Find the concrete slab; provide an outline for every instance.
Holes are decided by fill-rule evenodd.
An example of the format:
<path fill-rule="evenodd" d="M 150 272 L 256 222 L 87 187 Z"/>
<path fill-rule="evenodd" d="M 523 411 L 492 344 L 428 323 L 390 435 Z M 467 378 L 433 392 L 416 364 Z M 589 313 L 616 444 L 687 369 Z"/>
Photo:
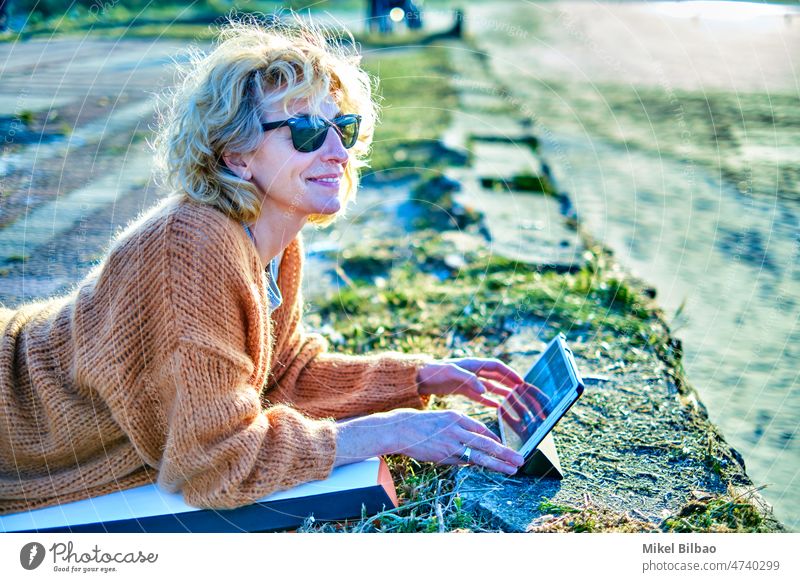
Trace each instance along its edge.
<path fill-rule="evenodd" d="M 517 176 L 543 176 L 544 172 L 541 161 L 526 144 L 476 141 L 471 145 L 471 151 L 474 162 L 473 166 L 475 175 L 480 179 L 503 180 L 510 180 Z"/>
<path fill-rule="evenodd" d="M 610 531 L 623 524 L 634 529 L 656 529 L 665 517 L 676 515 L 687 502 L 700 498 L 751 491 L 744 499 L 755 503 L 770 523 L 775 521 L 755 491 L 740 454 L 728 445 L 709 421 L 704 408 L 686 386 L 677 386 L 674 373 L 652 347 L 631 347 L 622 330 L 599 338 L 578 320 L 566 331 L 587 386 L 586 392 L 553 431 L 565 477 L 561 480 L 524 477 L 507 477 L 472 467 L 458 469 L 456 490 L 467 510 L 479 513 L 496 527 L 509 532 L 535 531 L 559 521 L 560 505 L 575 508 L 591 516 L 584 531 Z M 480 184 L 480 177 L 510 178 L 521 170 L 510 144 L 476 143 L 472 148 L 473 169 L 450 170 L 448 176 L 462 183 L 462 191 L 456 195 L 458 202 L 483 213 L 494 250 L 504 256 L 534 263 L 552 259 L 534 256 L 554 243 L 561 247 L 560 233 L 565 233 L 566 263 L 578 268 L 583 250 L 579 237 L 565 226 L 565 215 L 576 218 L 566 195 L 546 196 L 484 189 Z M 536 313 L 541 322 L 528 322 L 507 331 L 513 335 L 493 352 L 518 370 L 528 370 L 544 340 L 551 338 L 555 330 L 548 328 L 549 314 Z M 454 49 L 449 52 L 461 86 L 461 96 L 477 92 L 501 97 L 522 112 L 524 103 L 507 96 L 485 63 L 470 59 L 470 52 Z M 496 412 L 488 408 L 451 401 L 449 405 L 474 416 L 496 430 Z M 462 116 L 455 116 L 453 135 L 466 140 L 467 131 L 458 127 Z M 461 112 L 474 113 L 470 97 L 462 99 Z M 495 83 L 495 90 L 485 82 Z"/>
<path fill-rule="evenodd" d="M 578 270 L 583 262 L 582 256 L 585 250 L 578 233 L 568 228 L 560 211 L 560 202 L 554 197 L 520 192 L 489 190 L 481 187 L 476 178 L 469 170 L 460 171 L 450 170 L 447 175 L 461 182 L 462 188 L 455 196 L 457 202 L 468 208 L 484 213 L 484 222 L 490 233 L 492 251 L 503 257 L 525 263 L 544 270 L 555 270 L 559 272 L 570 272 Z"/>
<path fill-rule="evenodd" d="M 529 144 L 536 142 L 535 138 L 528 128 L 515 119 L 508 116 L 499 116 L 477 111 L 463 109 L 453 113 L 451 124 L 443 135 L 442 140 L 448 148 L 462 151 L 466 151 L 472 147 L 471 141 L 505 142 L 529 148 Z"/>

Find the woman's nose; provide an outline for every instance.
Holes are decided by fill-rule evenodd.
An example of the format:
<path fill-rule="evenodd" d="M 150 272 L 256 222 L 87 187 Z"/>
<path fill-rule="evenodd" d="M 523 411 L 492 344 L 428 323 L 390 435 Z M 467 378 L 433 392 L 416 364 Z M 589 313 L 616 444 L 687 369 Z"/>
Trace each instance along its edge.
<path fill-rule="evenodd" d="M 342 164 L 348 161 L 349 157 L 347 151 L 344 147 L 340 136 L 335 127 L 329 127 L 325 140 L 321 149 L 322 151 L 322 158 L 327 161 L 333 161 Z"/>

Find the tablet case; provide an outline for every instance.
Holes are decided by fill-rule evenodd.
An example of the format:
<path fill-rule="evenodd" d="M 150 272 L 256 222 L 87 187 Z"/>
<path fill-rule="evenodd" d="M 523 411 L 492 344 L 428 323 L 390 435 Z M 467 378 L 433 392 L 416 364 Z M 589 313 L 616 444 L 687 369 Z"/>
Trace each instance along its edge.
<path fill-rule="evenodd" d="M 387 465 L 382 458 L 372 458 L 364 461 L 335 468 L 326 480 L 306 483 L 291 489 L 274 493 L 253 504 L 230 510 L 207 510 L 188 506 L 180 493 L 167 493 L 153 484 L 46 508 L 0 516 L 0 532 L 79 533 L 129 533 L 152 532 L 164 533 L 195 532 L 213 533 L 273 531 L 298 528 L 310 514 L 318 521 L 329 520 L 360 519 L 363 512 L 370 515 L 398 506 L 395 488 Z"/>
<path fill-rule="evenodd" d="M 525 464 L 520 470 L 520 473 L 530 476 L 545 478 L 563 479 L 563 474 L 554 440 L 551 433 L 548 433 Z"/>

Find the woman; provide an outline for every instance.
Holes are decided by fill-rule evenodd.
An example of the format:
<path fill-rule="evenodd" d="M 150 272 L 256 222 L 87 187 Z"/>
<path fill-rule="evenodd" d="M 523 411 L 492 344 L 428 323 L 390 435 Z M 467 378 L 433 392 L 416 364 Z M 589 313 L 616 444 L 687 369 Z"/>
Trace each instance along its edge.
<path fill-rule="evenodd" d="M 423 461 L 452 464 L 467 462 L 511 474 L 523 461 L 480 423 L 455 411 L 422 411 L 429 394 L 463 394 L 490 405 L 486 390 L 502 396 L 523 379 L 497 360 L 473 359 L 442 361 L 396 353 L 359 357 L 331 354 L 323 337 L 303 331 L 301 289 L 303 253 L 300 231 L 306 222 L 330 223 L 355 193 L 358 167 L 370 143 L 375 121 L 369 78 L 341 48 L 327 44 L 322 34 L 308 26 L 261 28 L 253 22 L 229 25 L 212 54 L 193 57 L 164 117 L 158 142 L 161 161 L 175 193 L 122 233 L 104 260 L 70 296 L 0 312 L 0 514 L 76 500 L 152 482 L 169 491 L 181 491 L 189 505 L 229 509 L 306 481 L 326 478 L 333 467 L 381 454 L 402 453 Z"/>

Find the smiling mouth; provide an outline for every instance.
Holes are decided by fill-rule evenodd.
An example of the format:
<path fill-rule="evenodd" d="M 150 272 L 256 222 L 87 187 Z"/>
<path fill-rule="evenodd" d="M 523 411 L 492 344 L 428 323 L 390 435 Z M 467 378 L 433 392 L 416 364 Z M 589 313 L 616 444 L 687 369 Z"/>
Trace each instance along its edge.
<path fill-rule="evenodd" d="M 307 178 L 308 181 L 326 186 L 338 186 L 340 183 L 340 177 L 319 177 L 317 178 Z"/>

